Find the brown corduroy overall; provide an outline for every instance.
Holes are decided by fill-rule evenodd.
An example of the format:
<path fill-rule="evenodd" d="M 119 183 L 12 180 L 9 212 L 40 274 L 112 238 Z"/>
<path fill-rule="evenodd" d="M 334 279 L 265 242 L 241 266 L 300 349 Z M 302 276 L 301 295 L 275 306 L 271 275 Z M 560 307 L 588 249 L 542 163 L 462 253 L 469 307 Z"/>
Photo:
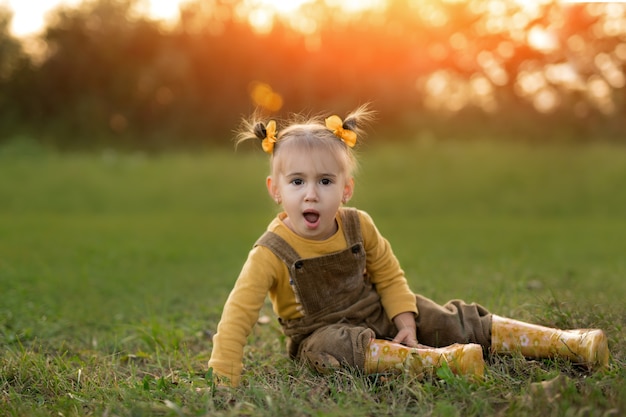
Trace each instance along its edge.
<path fill-rule="evenodd" d="M 255 244 L 268 247 L 288 268 L 294 292 L 303 309 L 304 317 L 287 321 L 279 318 L 284 333 L 288 338 L 289 353 L 292 358 L 309 361 L 320 371 L 338 364 L 363 370 L 366 349 L 372 338 L 383 339 L 392 339 L 398 331 L 390 318 L 386 315 L 374 286 L 369 280 L 366 269 L 366 255 L 362 241 L 359 217 L 356 209 L 341 209 L 342 219 L 347 246 L 346 250 L 315 258 L 303 259 L 279 236 L 272 232 L 266 232 Z M 416 302 L 419 313 L 416 318 L 418 343 L 434 347 L 446 346 L 455 343 L 477 343 L 488 349 L 491 337 L 491 315 L 482 305 L 468 304 L 460 300 L 453 300 L 442 306 L 420 295 L 416 295 Z"/>

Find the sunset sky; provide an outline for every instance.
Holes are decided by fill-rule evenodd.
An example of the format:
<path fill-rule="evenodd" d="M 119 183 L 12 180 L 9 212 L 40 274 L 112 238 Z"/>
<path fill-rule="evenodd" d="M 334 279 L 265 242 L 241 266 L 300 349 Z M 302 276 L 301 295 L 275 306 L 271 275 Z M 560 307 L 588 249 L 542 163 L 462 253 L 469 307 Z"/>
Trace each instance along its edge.
<path fill-rule="evenodd" d="M 71 5 L 78 4 L 82 0 L 0 0 L 0 4 L 7 5 L 14 13 L 12 25 L 12 32 L 17 36 L 21 37 L 36 33 L 45 25 L 45 17 L 47 13 L 61 3 Z M 284 15 L 297 15 L 299 7 L 313 0 L 244 0 L 244 5 L 251 13 L 250 20 L 252 24 L 260 29 L 277 14 Z M 175 20 L 178 15 L 178 5 L 188 0 L 142 0 L 143 11 L 147 11 L 153 18 Z M 392 0 L 327 0 L 326 3 L 332 6 L 341 8 L 344 12 L 357 12 L 364 9 L 380 7 Z M 547 0 L 513 0 L 525 3 L 543 2 Z M 578 0 L 560 0 L 561 3 L 586 2 Z M 422 0 L 427 4 L 429 0 Z"/>
<path fill-rule="evenodd" d="M 74 5 L 81 3 L 81 0 L 0 0 L 0 4 L 7 4 L 14 13 L 12 28 L 14 34 L 21 37 L 36 33 L 44 26 L 46 14 L 60 4 Z M 263 26 L 265 20 L 276 14 L 286 14 L 293 13 L 302 5 L 312 0 L 244 0 L 244 4 L 255 13 L 252 18 L 257 20 L 258 26 Z M 171 20 L 177 19 L 179 4 L 189 0 L 142 0 L 142 11 L 147 11 L 150 16 L 160 19 Z M 327 4 L 336 5 L 347 11 L 353 11 L 384 4 L 386 0 L 328 0 Z"/>

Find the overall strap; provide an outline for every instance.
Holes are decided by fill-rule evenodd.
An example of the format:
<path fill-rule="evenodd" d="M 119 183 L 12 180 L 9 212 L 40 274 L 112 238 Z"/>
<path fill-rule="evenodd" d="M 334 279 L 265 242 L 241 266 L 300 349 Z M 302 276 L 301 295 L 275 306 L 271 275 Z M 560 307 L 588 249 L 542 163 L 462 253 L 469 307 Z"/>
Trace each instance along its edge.
<path fill-rule="evenodd" d="M 358 243 L 362 243 L 362 236 L 361 232 L 360 221 L 357 209 L 353 208 L 343 208 L 340 212 L 341 217 L 344 229 L 344 235 L 346 239 L 347 246 L 350 247 Z"/>
<path fill-rule="evenodd" d="M 301 258 L 296 251 L 281 237 L 277 234 L 267 230 L 256 242 L 254 246 L 264 246 L 268 248 L 289 267 Z"/>

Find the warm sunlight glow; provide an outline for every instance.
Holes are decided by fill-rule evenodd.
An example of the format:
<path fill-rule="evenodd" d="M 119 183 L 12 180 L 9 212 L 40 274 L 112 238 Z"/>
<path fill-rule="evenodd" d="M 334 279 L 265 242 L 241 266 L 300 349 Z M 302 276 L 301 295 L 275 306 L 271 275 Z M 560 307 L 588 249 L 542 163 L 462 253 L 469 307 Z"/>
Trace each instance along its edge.
<path fill-rule="evenodd" d="M 283 99 L 281 95 L 275 92 L 269 84 L 264 83 L 257 81 L 253 81 L 250 86 L 250 96 L 254 104 L 258 107 L 270 112 L 276 112 L 280 110 L 283 105 Z"/>
<path fill-rule="evenodd" d="M 238 8 L 238 14 L 242 20 L 247 20 L 252 27 L 259 33 L 267 33 L 271 31 L 273 27 L 275 19 L 292 19 L 290 26 L 299 26 L 301 32 L 308 33 L 313 33 L 316 29 L 314 20 L 307 20 L 300 12 L 300 8 L 304 5 L 309 3 L 313 0 L 243 0 Z M 294 20 L 301 20 L 295 23 Z"/>
<path fill-rule="evenodd" d="M 267 8 L 272 10 L 279 14 L 287 14 L 291 13 L 300 8 L 304 4 L 309 3 L 313 0 L 251 0 L 243 2 L 250 7 L 254 7 Z"/>
<path fill-rule="evenodd" d="M 166 0 L 150 0 L 148 8 L 148 14 L 156 19 L 169 20 L 173 20 L 178 18 L 179 9 L 179 5 L 180 1 Z"/>
<path fill-rule="evenodd" d="M 388 7 L 394 0 L 326 0 L 322 2 L 314 0 L 241 0 L 238 11 L 239 17 L 249 22 L 259 33 L 266 33 L 272 30 L 275 20 L 281 20 L 292 28 L 309 35 L 317 31 L 319 22 L 313 9 L 321 5 L 345 15 L 346 19 L 356 18 L 364 11 L 381 11 Z M 413 0 L 416 12 L 423 15 L 435 26 L 445 24 L 446 20 L 439 6 L 446 3 L 469 2 L 473 8 L 489 13 L 494 16 L 489 22 L 488 31 L 499 30 L 508 25 L 522 26 L 531 19 L 536 18 L 541 6 L 552 0 Z M 40 32 L 45 25 L 46 15 L 60 4 L 72 6 L 80 4 L 83 0 L 0 0 L 0 5 L 8 6 L 14 13 L 11 29 L 13 34 L 19 37 L 25 37 Z M 189 0 L 140 0 L 135 4 L 140 12 L 167 23 L 174 23 L 178 18 L 180 4 L 189 2 Z M 552 48 L 551 41 L 538 31 L 529 38 L 530 43 L 540 48 Z M 590 3 L 605 3 L 626 4 L 626 1 L 622 1 L 556 0 L 557 4 Z M 520 12 L 507 16 L 511 5 L 515 5 Z M 606 27 L 605 31 L 610 31 L 612 27 Z"/>
<path fill-rule="evenodd" d="M 288 27 L 306 35 L 312 35 L 317 31 L 319 23 L 316 19 L 315 9 L 319 9 L 320 3 L 313 0 L 243 0 L 238 9 L 239 17 L 249 23 L 258 33 L 267 33 L 271 31 L 276 20 L 284 22 Z M 369 10 L 379 10 L 386 7 L 390 0 L 325 0 L 321 5 L 346 16 L 346 18 L 355 17 L 361 12 Z"/>
<path fill-rule="evenodd" d="M 60 5 L 75 6 L 81 3 L 84 0 L 0 0 L 0 5 L 4 5 L 13 11 L 13 18 L 11 28 L 12 33 L 18 37 L 26 37 L 40 32 L 46 23 L 46 16 L 54 9 Z M 148 15 L 155 19 L 163 20 L 167 22 L 172 22 L 178 20 L 178 10 L 179 4 L 183 3 L 187 0 L 144 0 L 138 2 L 138 7 L 139 11 Z M 291 3 L 287 1 L 282 3 Z"/>
<path fill-rule="evenodd" d="M 21 0 L 0 0 L 0 5 L 4 5 L 13 11 L 13 18 L 11 28 L 12 33 L 16 36 L 21 37 L 27 36 L 39 32 L 45 24 L 46 15 L 53 9 L 59 5 L 64 4 L 70 6 L 79 4 L 81 0 L 31 0 L 27 1 Z"/>
<path fill-rule="evenodd" d="M 528 45 L 535 49 L 546 52 L 550 52 L 556 50 L 559 46 L 558 40 L 556 35 L 538 26 L 533 26 L 527 33 L 527 41 Z"/>
<path fill-rule="evenodd" d="M 384 0 L 327 0 L 326 3 L 328 6 L 337 8 L 345 13 L 358 13 L 367 10 L 379 10 L 386 7 L 390 1 Z"/>

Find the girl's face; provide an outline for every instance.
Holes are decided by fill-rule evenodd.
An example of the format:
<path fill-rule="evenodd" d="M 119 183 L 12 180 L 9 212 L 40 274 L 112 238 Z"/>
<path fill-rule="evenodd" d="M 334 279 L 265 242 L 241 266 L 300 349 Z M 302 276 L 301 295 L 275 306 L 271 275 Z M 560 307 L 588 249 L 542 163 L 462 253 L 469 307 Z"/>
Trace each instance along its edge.
<path fill-rule="evenodd" d="M 351 198 L 354 184 L 352 178 L 347 175 L 345 168 L 329 150 L 315 149 L 305 152 L 299 152 L 284 148 L 280 157 L 280 169 L 267 179 L 267 187 L 270 194 L 275 200 L 281 202 L 287 216 L 283 221 L 293 232 L 302 237 L 315 240 L 323 240 L 332 236 L 337 230 L 335 219 L 336 214 L 341 204 Z"/>

